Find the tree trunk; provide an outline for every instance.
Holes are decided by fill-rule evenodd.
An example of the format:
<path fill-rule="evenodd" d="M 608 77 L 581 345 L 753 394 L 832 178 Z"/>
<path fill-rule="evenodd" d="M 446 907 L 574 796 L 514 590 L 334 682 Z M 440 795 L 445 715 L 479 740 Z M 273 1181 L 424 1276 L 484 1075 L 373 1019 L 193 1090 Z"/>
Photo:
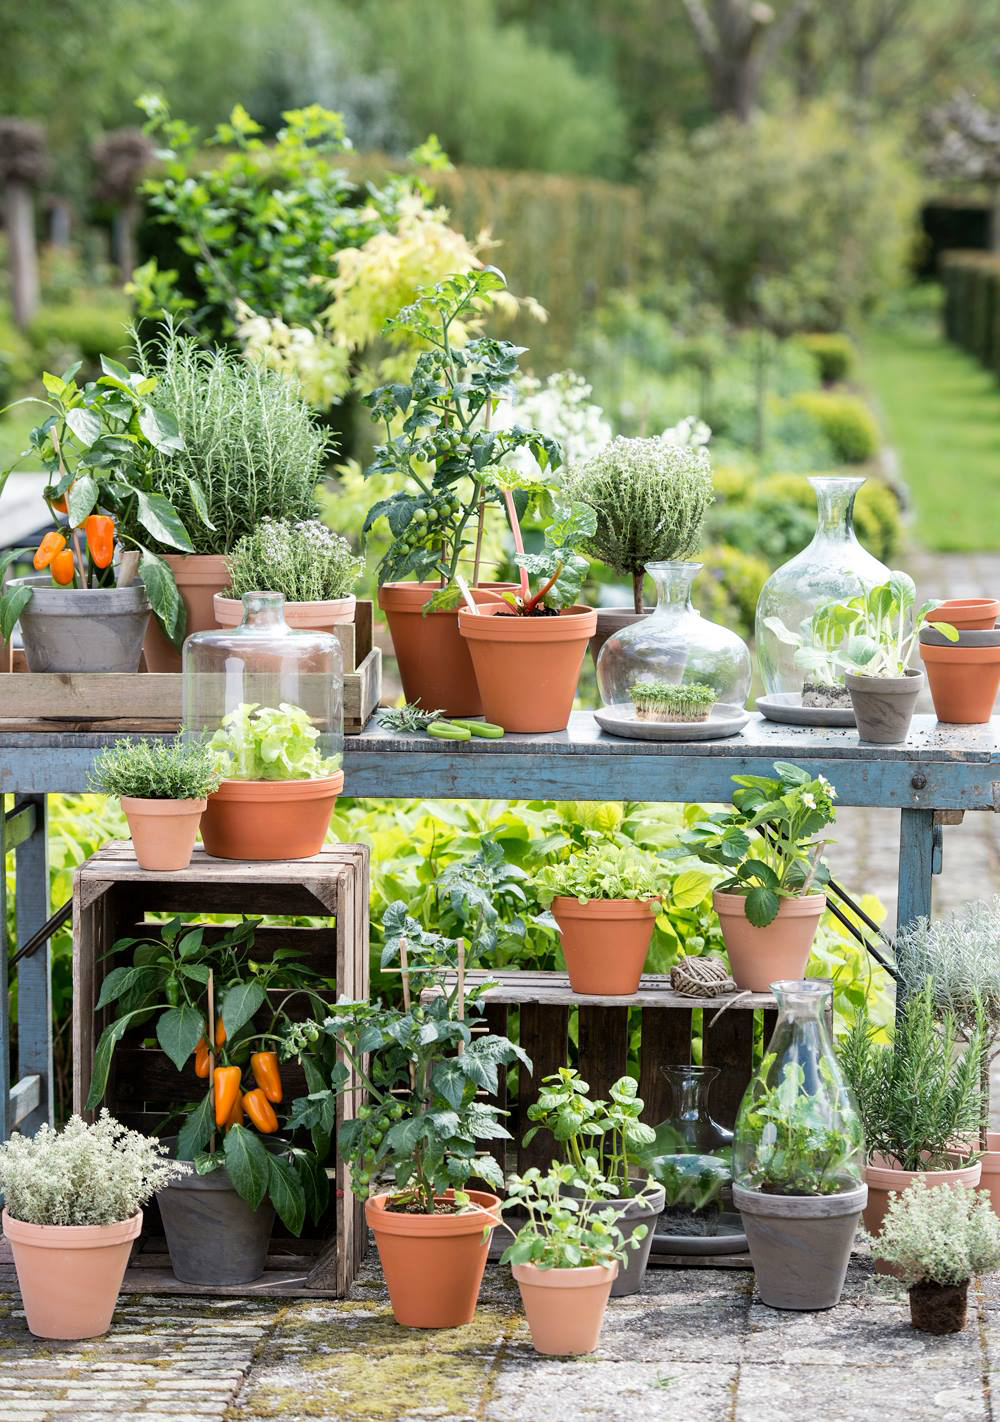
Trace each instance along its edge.
<path fill-rule="evenodd" d="M 643 600 L 644 580 L 644 570 L 637 572 L 633 572 L 632 578 L 633 586 L 634 610 L 637 614 L 641 615 L 644 610 Z"/>
<path fill-rule="evenodd" d="M 991 247 L 994 252 L 1000 252 L 1000 181 L 991 186 Z"/>
<path fill-rule="evenodd" d="M 5 219 L 9 250 L 12 312 L 15 324 L 22 328 L 28 325 L 36 313 L 39 300 L 39 284 L 33 198 L 31 189 L 26 184 L 16 181 L 8 181 L 6 188 Z"/>
<path fill-rule="evenodd" d="M 114 259 L 119 271 L 120 279 L 124 283 L 130 280 L 136 266 L 135 245 L 136 205 L 132 200 L 123 204 L 115 214 L 112 220 L 112 243 L 114 251 Z"/>

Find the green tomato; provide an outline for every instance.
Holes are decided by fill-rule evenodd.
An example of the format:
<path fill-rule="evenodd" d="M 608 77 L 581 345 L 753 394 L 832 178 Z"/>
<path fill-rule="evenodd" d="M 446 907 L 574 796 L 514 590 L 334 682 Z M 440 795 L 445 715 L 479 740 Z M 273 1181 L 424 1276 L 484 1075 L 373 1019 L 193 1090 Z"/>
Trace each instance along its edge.
<path fill-rule="evenodd" d="M 411 517 L 411 522 L 418 524 L 426 523 L 427 517 L 427 513 L 424 508 L 419 506 L 413 510 Z"/>
<path fill-rule="evenodd" d="M 366 1104 L 359 1107 L 357 1114 L 359 1120 L 366 1121 L 372 1118 L 373 1112 L 373 1108 Z"/>
<path fill-rule="evenodd" d="M 405 1113 L 405 1109 L 402 1103 L 396 1102 L 391 1109 L 390 1114 L 393 1120 L 397 1122 L 402 1119 Z"/>

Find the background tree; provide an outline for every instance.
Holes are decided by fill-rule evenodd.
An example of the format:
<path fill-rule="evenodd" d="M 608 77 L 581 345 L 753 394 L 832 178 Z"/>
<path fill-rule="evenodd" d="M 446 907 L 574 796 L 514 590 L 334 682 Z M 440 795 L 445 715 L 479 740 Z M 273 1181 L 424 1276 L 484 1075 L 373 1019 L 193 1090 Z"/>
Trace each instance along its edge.
<path fill-rule="evenodd" d="M 3 191 L 4 213 L 9 252 L 12 315 L 16 324 L 22 328 L 29 323 L 37 310 L 39 294 L 34 195 L 47 170 L 45 135 L 40 124 L 13 118 L 0 119 L 0 187 Z"/>
<path fill-rule="evenodd" d="M 812 10 L 815 0 L 788 0 L 784 9 L 777 11 L 762 0 L 682 0 L 707 71 L 714 108 L 719 115 L 732 115 L 745 122 L 758 105 L 762 79 L 767 69 Z"/>
<path fill-rule="evenodd" d="M 113 208 L 112 251 L 123 282 L 130 278 L 136 265 L 135 248 L 135 230 L 139 207 L 139 184 L 153 156 L 153 146 L 147 135 L 137 128 L 122 128 L 106 134 L 93 145 L 92 155 L 97 172 L 96 197 Z"/>
<path fill-rule="evenodd" d="M 984 184 L 991 194 L 991 240 L 994 251 L 1000 251 L 1000 113 L 994 112 L 965 93 L 957 93 L 947 103 L 931 111 L 927 120 L 933 143 L 929 160 L 932 169 L 945 180 Z"/>

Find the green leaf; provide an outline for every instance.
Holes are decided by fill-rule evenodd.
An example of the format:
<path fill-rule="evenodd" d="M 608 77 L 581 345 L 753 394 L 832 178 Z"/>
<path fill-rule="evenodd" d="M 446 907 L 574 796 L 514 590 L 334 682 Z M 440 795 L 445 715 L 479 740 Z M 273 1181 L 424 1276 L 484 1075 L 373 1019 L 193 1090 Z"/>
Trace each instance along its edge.
<path fill-rule="evenodd" d="M 262 1006 L 266 996 L 264 990 L 257 981 L 236 984 L 228 989 L 222 1002 L 221 1015 L 228 1038 L 232 1039 L 242 1026 L 246 1024 Z"/>
<path fill-rule="evenodd" d="M 89 473 L 78 477 L 69 487 L 66 493 L 68 521 L 71 527 L 76 528 L 91 514 L 98 503 L 99 495 L 99 487 L 97 482 Z"/>
<path fill-rule="evenodd" d="M 237 1193 L 255 1209 L 259 1207 L 267 1193 L 270 1177 L 270 1157 L 260 1138 L 242 1126 L 234 1125 L 229 1130 L 225 1138 L 224 1152 L 227 1171 L 231 1182 Z"/>
<path fill-rule="evenodd" d="M 194 548 L 179 516 L 171 503 L 163 495 L 136 490 L 138 507 L 137 513 L 138 521 L 157 541 L 185 553 L 194 553 Z"/>
<path fill-rule="evenodd" d="M 305 1221 L 306 1209 L 305 1191 L 296 1170 L 291 1164 L 275 1154 L 268 1153 L 269 1175 L 268 1192 L 275 1211 L 293 1236 L 300 1236 Z"/>
<path fill-rule="evenodd" d="M 56 396 L 61 396 L 66 387 L 66 381 L 63 379 L 45 370 L 42 375 L 42 380 L 44 388 L 50 393 Z"/>
<path fill-rule="evenodd" d="M 464 1070 L 461 1056 L 438 1062 L 434 1067 L 431 1080 L 434 1088 L 449 1104 L 457 1110 L 461 1107 L 468 1078 Z"/>
<path fill-rule="evenodd" d="M 201 950 L 203 939 L 203 928 L 199 927 L 184 934 L 178 946 L 178 952 L 181 959 L 185 959 L 194 955 Z"/>
<path fill-rule="evenodd" d="M 780 905 L 780 900 L 778 896 L 772 889 L 762 886 L 756 886 L 750 890 L 746 896 L 746 916 L 749 922 L 757 927 L 764 927 L 771 923 L 777 915 Z"/>
<path fill-rule="evenodd" d="M 120 967 L 113 969 L 105 976 L 95 1010 L 102 1008 L 124 996 L 146 978 L 149 973 L 149 968 L 143 965 L 127 967 Z"/>
<path fill-rule="evenodd" d="M 159 1044 L 178 1070 L 182 1068 L 195 1049 L 204 1032 L 204 1019 L 199 1011 L 189 1005 L 170 1009 L 161 1015 L 157 1022 L 156 1034 Z"/>
<path fill-rule="evenodd" d="M 20 586 L 9 590 L 0 597 L 0 642 L 6 642 L 10 640 L 14 628 L 24 608 L 30 601 L 33 594 L 33 588 L 29 586 Z"/>
<path fill-rule="evenodd" d="M 131 372 L 123 365 L 113 359 L 101 354 L 100 359 L 101 369 L 105 375 L 110 377 L 131 389 Z"/>
<path fill-rule="evenodd" d="M 191 476 L 186 476 L 192 503 L 203 525 L 210 530 L 215 530 L 216 526 L 211 520 L 206 497 L 200 483 Z"/>
<path fill-rule="evenodd" d="M 106 1091 L 111 1062 L 115 1048 L 120 1041 L 134 1013 L 118 1019 L 109 1025 L 102 1034 L 95 1052 L 90 1087 L 85 1109 L 92 1110 L 99 1106 Z"/>
<path fill-rule="evenodd" d="M 187 1117 L 178 1134 L 178 1158 L 182 1160 L 192 1160 L 197 1153 L 207 1145 L 215 1128 L 214 1111 L 210 1095 L 206 1093 L 199 1104 Z"/>
<path fill-rule="evenodd" d="M 139 576 L 145 587 L 153 610 L 167 637 L 175 647 L 180 648 L 186 629 L 186 610 L 177 590 L 176 583 L 169 567 L 163 560 L 147 549 L 143 549 L 140 561 Z"/>
<path fill-rule="evenodd" d="M 179 971 L 186 977 L 203 985 L 207 985 L 211 975 L 211 969 L 205 964 L 182 964 Z"/>
<path fill-rule="evenodd" d="M 101 436 L 101 422 L 98 416 L 92 411 L 81 406 L 77 406 L 67 411 L 65 417 L 67 425 L 82 445 L 88 448 Z"/>

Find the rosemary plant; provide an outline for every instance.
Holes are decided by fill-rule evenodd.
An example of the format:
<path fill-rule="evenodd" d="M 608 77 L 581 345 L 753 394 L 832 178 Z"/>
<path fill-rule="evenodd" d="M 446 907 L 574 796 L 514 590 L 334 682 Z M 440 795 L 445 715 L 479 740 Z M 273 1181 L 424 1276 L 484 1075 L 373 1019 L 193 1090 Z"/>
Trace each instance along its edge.
<path fill-rule="evenodd" d="M 701 683 L 673 685 L 660 681 L 638 682 L 630 688 L 629 692 L 638 719 L 646 721 L 705 721 L 717 699 L 714 687 Z"/>

